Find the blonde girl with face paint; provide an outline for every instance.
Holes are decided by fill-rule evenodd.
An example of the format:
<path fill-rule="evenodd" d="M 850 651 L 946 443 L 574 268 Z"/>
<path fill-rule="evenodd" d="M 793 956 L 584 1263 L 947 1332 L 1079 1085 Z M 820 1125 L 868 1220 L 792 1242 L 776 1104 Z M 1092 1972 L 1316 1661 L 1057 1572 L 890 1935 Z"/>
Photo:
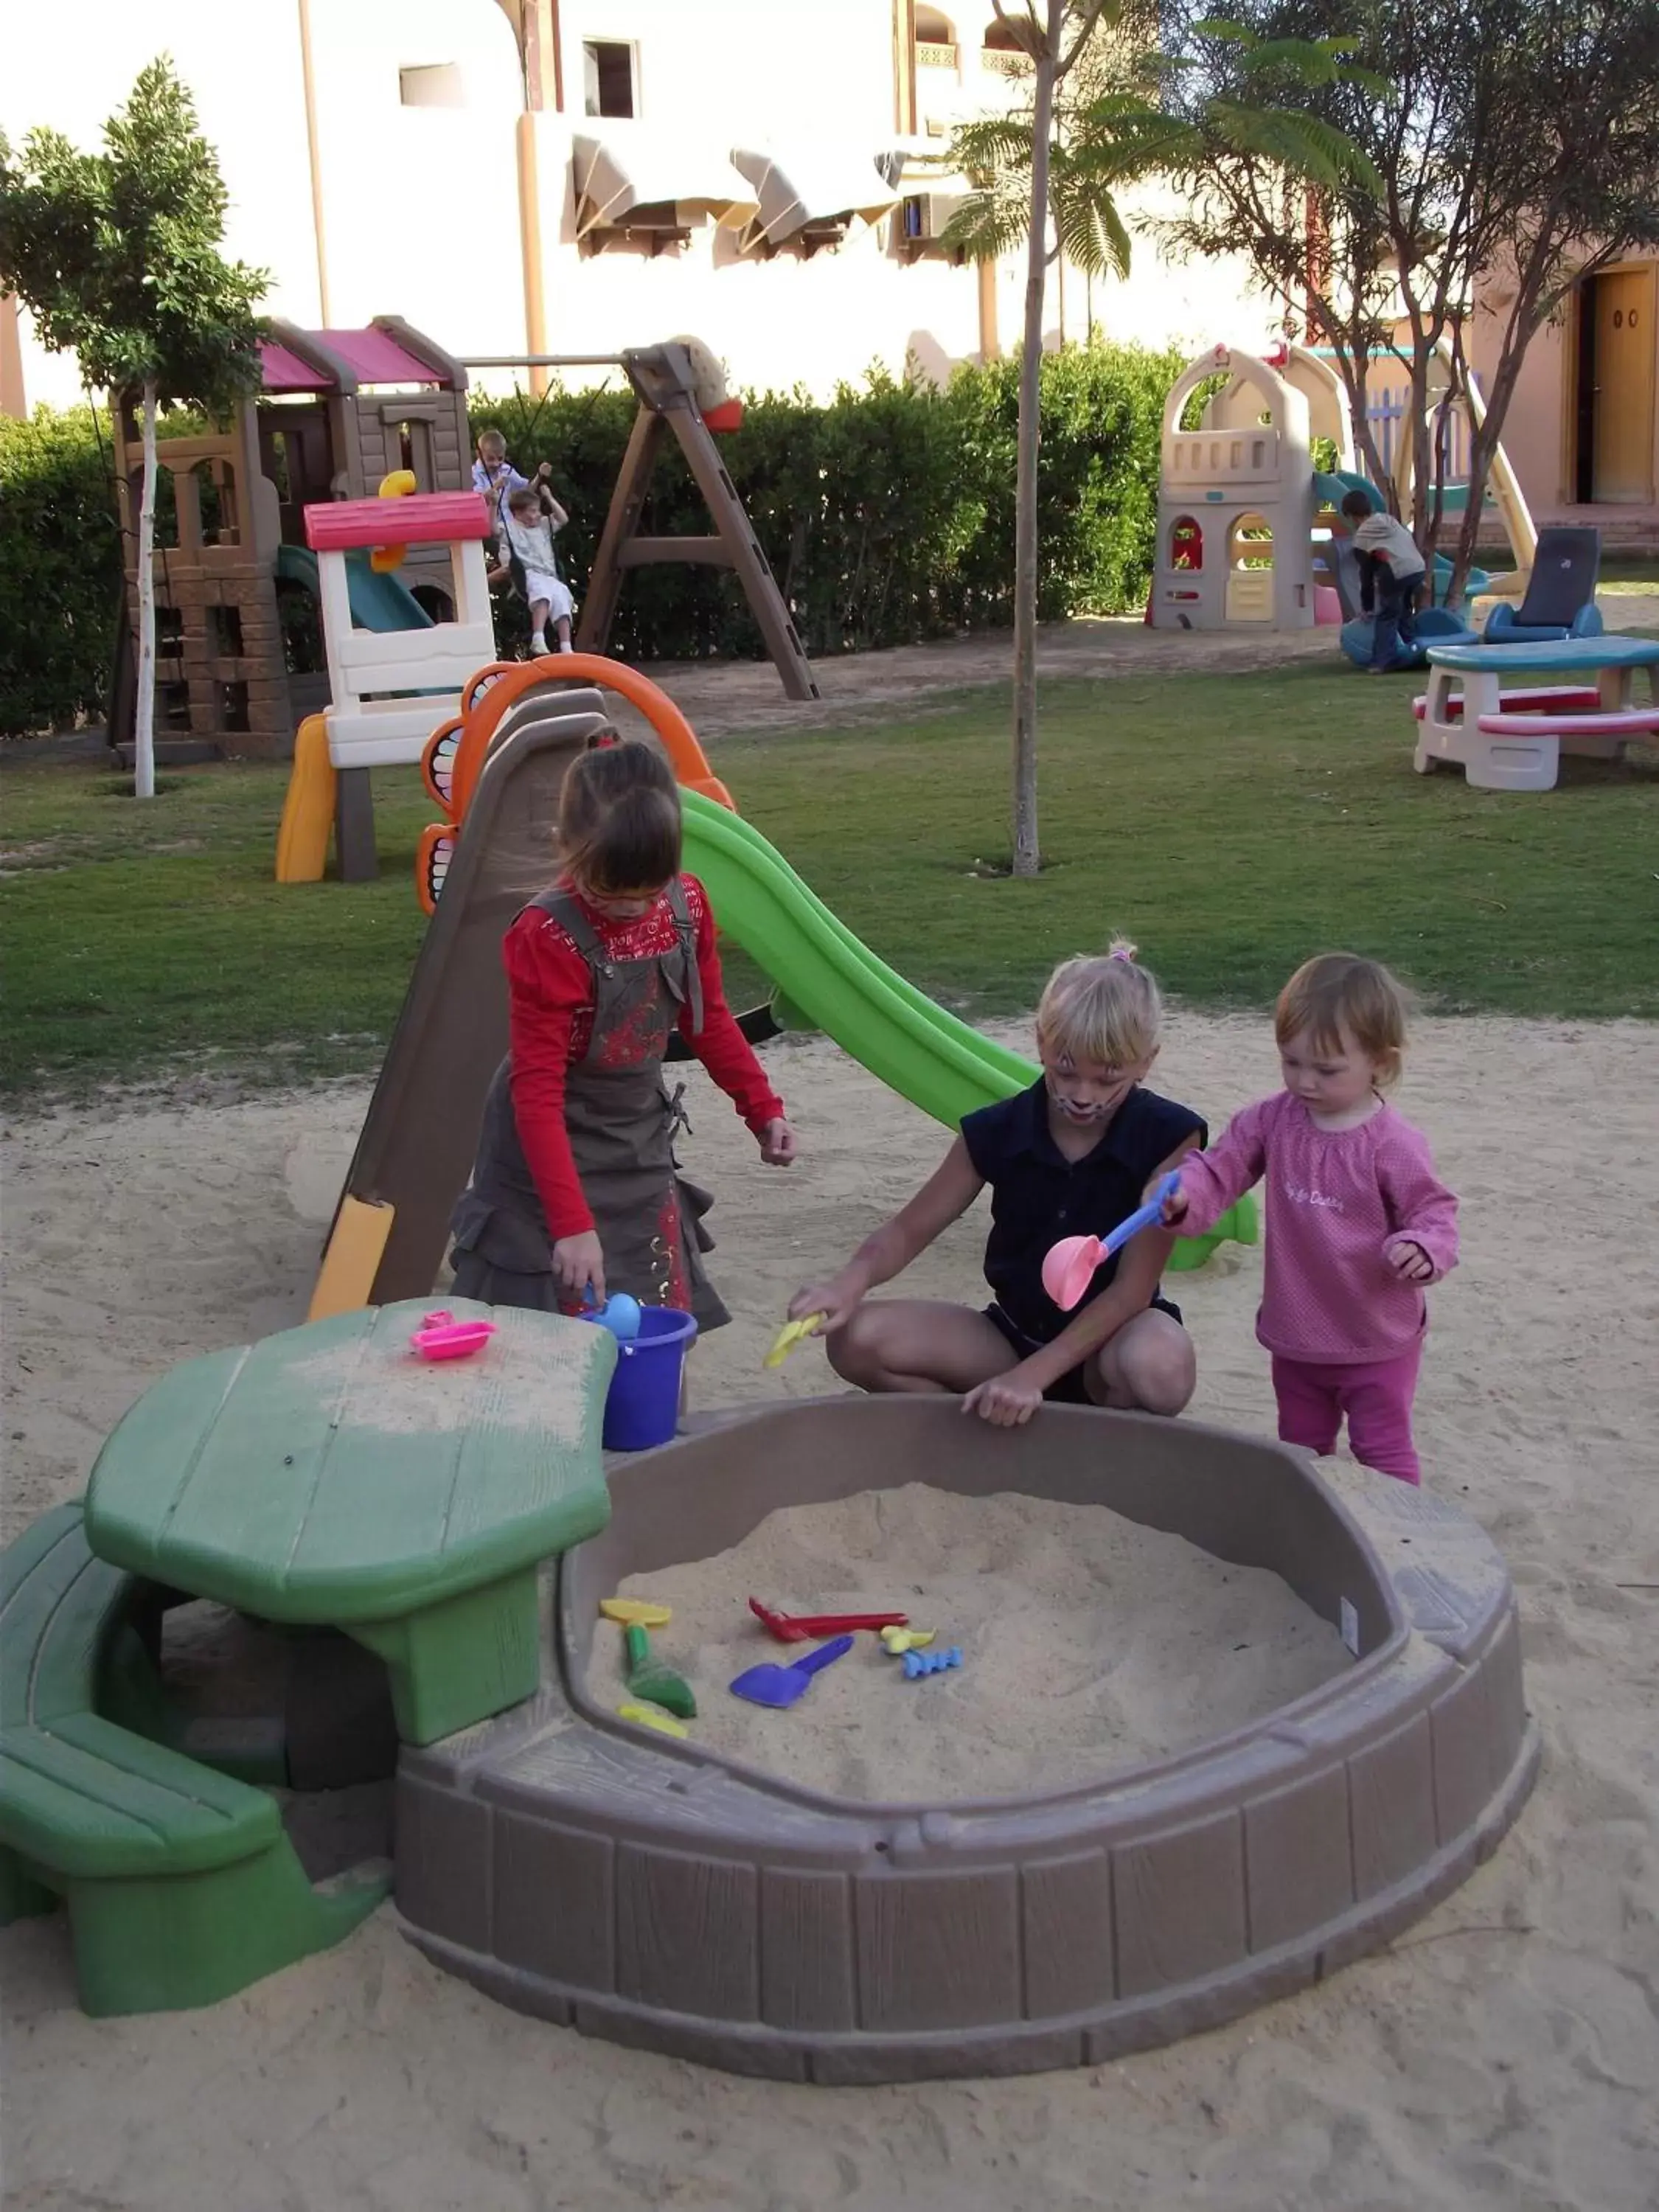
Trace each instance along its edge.
<path fill-rule="evenodd" d="M 866 1239 L 836 1275 L 799 1291 L 787 1310 L 793 1320 L 820 1313 L 830 1362 L 842 1378 L 866 1390 L 963 1394 L 965 1410 L 1001 1426 L 1026 1423 L 1046 1399 L 1178 1414 L 1195 1387 L 1195 1358 L 1177 1308 L 1161 1296 L 1159 1276 L 1173 1238 L 1158 1228 L 1142 1233 L 1101 1267 L 1083 1301 L 1068 1316 L 1050 1300 L 1040 1279 L 1049 1247 L 1067 1236 L 1104 1236 L 1140 1206 L 1146 1185 L 1206 1142 L 1206 1127 L 1200 1115 L 1144 1087 L 1159 1048 L 1163 1009 L 1156 981 L 1122 939 L 1105 955 L 1068 959 L 1050 976 L 1036 1018 L 1041 1079 L 1013 1097 L 968 1115 L 940 1167 L 909 1203 Z M 983 1270 L 993 1297 L 986 1309 L 921 1299 L 871 1300 L 869 1292 L 899 1274 L 989 1187 L 993 1214 Z"/>

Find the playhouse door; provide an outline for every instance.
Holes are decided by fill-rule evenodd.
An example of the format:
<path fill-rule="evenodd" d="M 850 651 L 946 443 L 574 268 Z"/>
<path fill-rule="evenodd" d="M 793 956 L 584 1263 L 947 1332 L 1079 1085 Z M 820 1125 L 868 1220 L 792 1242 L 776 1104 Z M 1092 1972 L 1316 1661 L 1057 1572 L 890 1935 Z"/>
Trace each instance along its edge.
<path fill-rule="evenodd" d="M 1595 371 L 1592 498 L 1598 503 L 1645 503 L 1653 497 L 1656 331 L 1654 266 L 1602 274 L 1594 283 Z"/>

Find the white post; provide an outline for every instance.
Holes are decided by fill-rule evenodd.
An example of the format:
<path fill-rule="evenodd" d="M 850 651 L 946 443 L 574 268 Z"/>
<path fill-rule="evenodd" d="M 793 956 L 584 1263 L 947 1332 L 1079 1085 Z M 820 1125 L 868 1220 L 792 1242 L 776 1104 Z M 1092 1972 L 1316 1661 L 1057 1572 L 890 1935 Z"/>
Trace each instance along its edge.
<path fill-rule="evenodd" d="M 143 460 L 138 532 L 137 568 L 139 629 L 135 714 L 134 792 L 137 797 L 151 798 L 155 793 L 154 720 L 155 692 L 155 629 L 153 551 L 156 458 L 156 383 L 149 378 L 143 382 Z"/>
<path fill-rule="evenodd" d="M 1038 552 L 1037 507 L 1043 295 L 1046 273 L 1049 148 L 1056 71 L 1064 21 L 1064 0 L 1048 0 L 1045 42 L 1035 58 L 1036 74 L 1024 340 L 1018 392 L 1015 555 L 1012 874 L 1034 877 L 1038 870 L 1036 643 Z"/>

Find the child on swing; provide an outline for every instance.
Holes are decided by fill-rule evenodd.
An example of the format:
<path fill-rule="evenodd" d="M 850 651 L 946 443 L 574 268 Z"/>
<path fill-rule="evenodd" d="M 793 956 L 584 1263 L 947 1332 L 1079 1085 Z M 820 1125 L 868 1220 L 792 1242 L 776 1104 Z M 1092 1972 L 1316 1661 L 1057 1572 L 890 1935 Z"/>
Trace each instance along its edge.
<path fill-rule="evenodd" d="M 681 872 L 682 819 L 678 787 L 669 764 L 653 747 L 605 732 L 571 765 L 560 793 L 557 879 L 516 916 L 503 943 L 509 988 L 510 1048 L 489 1091 L 472 1177 L 452 1215 L 456 1294 L 483 1302 L 572 1313 L 622 1291 L 645 1303 L 689 1310 L 705 1330 L 731 1318 L 702 1267 L 710 1196 L 679 1176 L 672 1142 L 685 1117 L 663 1082 L 663 1056 L 672 1034 L 683 1036 L 744 1119 L 769 1165 L 789 1166 L 797 1145 L 783 1107 L 726 1002 L 709 900 L 697 879 Z"/>
<path fill-rule="evenodd" d="M 557 574 L 553 540 L 555 532 L 568 520 L 568 514 L 551 491 L 544 472 L 539 470 L 535 482 L 508 489 L 501 503 L 501 544 L 507 568 L 530 606 L 531 654 L 542 657 L 550 652 L 546 634 L 550 621 L 561 654 L 571 652 L 574 601 L 568 586 Z"/>

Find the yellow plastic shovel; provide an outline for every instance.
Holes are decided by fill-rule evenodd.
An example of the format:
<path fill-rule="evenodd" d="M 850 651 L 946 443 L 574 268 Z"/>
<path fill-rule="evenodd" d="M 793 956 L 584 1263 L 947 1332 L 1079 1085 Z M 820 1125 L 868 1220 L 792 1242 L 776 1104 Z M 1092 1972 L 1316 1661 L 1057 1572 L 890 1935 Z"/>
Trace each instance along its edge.
<path fill-rule="evenodd" d="M 793 1351 L 803 1342 L 817 1333 L 825 1317 L 823 1313 L 816 1313 L 800 1319 L 786 1322 L 763 1360 L 763 1366 L 769 1370 L 780 1367 Z"/>

